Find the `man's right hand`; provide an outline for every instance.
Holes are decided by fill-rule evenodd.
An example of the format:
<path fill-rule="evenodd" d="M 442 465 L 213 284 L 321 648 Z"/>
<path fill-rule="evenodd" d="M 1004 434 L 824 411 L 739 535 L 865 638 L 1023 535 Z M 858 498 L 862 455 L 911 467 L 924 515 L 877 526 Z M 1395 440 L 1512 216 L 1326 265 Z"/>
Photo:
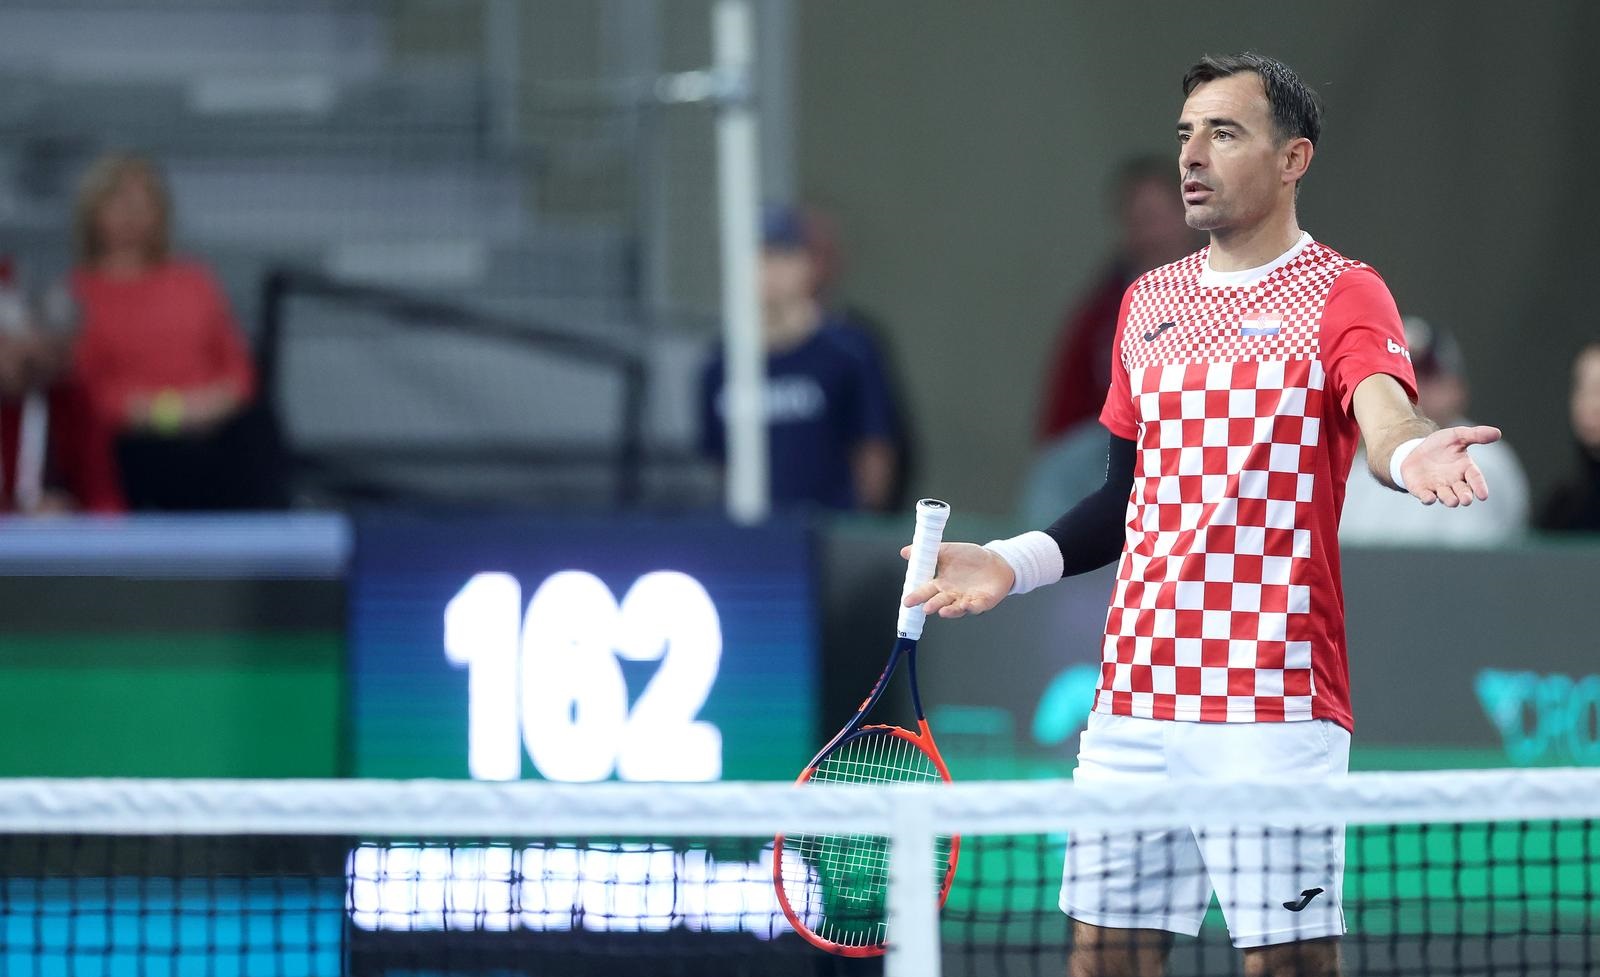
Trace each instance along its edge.
<path fill-rule="evenodd" d="M 1015 581 L 1015 575 L 1009 564 L 997 554 L 976 544 L 947 542 L 941 544 L 934 577 L 927 583 L 909 592 L 904 599 L 904 605 L 908 607 L 924 604 L 925 613 L 946 618 L 959 618 L 969 613 L 976 614 L 992 609 L 1008 595 Z M 909 559 L 910 546 L 901 549 L 901 557 Z"/>

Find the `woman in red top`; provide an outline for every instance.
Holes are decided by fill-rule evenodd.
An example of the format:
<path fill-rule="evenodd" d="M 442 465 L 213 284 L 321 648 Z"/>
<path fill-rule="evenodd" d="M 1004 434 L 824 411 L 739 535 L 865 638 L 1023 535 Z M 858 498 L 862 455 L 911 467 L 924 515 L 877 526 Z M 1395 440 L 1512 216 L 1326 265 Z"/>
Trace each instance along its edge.
<path fill-rule="evenodd" d="M 74 230 L 78 263 L 71 276 L 71 288 L 80 308 L 80 334 L 75 353 L 75 371 L 101 442 L 114 440 L 123 496 L 132 508 L 228 508 L 249 505 L 247 486 L 240 482 L 239 427 L 255 394 L 255 370 L 221 288 L 205 265 L 169 253 L 170 199 L 157 167 L 146 158 L 115 153 L 96 162 L 87 173 L 78 197 Z M 89 508 L 116 508 L 105 501 L 105 485 L 86 486 Z"/>

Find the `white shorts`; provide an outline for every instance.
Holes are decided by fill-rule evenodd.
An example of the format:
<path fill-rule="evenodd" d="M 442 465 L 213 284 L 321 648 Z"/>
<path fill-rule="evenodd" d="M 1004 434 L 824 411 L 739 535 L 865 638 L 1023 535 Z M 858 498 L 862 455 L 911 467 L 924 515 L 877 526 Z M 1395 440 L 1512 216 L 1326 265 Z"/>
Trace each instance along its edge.
<path fill-rule="evenodd" d="M 1118 832 L 1069 830 L 1060 908 L 1073 919 L 1102 927 L 1154 929 L 1196 936 L 1215 890 L 1235 947 L 1246 948 L 1341 935 L 1346 931 L 1341 904 L 1345 833 L 1341 825 L 1226 829 L 1209 831 L 1195 824 L 1185 829 Z M 1214 723 L 1156 720 L 1092 713 L 1081 737 L 1076 781 L 1096 783 L 1197 778 L 1206 780 L 1249 779 L 1319 780 L 1347 774 L 1350 738 L 1347 730 L 1328 720 L 1250 723 Z"/>

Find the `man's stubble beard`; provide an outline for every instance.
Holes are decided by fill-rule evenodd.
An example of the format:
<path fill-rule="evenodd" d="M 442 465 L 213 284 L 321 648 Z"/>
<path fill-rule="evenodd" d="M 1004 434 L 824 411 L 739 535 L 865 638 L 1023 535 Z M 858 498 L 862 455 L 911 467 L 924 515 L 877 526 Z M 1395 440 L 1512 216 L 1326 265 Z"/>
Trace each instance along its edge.
<path fill-rule="evenodd" d="M 1223 226 L 1227 223 L 1222 215 L 1214 210 L 1208 210 L 1202 213 L 1194 209 L 1185 209 L 1185 222 L 1192 230 L 1208 232 Z"/>

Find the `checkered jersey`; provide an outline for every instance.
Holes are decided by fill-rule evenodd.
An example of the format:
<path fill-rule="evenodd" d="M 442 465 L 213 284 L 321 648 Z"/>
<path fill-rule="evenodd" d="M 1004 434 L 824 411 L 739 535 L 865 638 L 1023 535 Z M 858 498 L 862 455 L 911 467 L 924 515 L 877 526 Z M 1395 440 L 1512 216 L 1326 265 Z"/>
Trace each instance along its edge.
<path fill-rule="evenodd" d="M 1397 308 L 1377 272 L 1312 240 L 1282 265 L 1249 286 L 1201 286 L 1208 249 L 1140 277 L 1124 295 L 1111 387 L 1101 418 L 1113 434 L 1136 441 L 1137 463 L 1127 513 L 1126 540 L 1106 621 L 1097 711 L 1148 718 L 1227 722 L 1281 721 L 1326 718 L 1352 726 L 1337 543 L 1339 513 L 1358 432 L 1349 406 L 1355 386 L 1374 373 L 1391 373 L 1416 396 Z"/>

